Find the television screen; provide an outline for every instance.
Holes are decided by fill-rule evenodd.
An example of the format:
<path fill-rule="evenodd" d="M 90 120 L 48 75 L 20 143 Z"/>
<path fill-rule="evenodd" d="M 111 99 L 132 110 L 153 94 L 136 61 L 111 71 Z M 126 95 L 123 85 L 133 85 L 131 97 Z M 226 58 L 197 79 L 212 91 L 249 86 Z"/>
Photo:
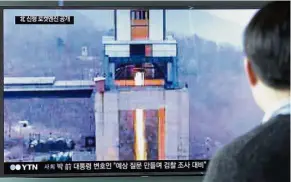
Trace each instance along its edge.
<path fill-rule="evenodd" d="M 4 42 L 4 174 L 12 176 L 27 175 L 68 175 L 72 174 L 105 175 L 122 175 L 199 174 L 204 173 L 208 162 L 218 149 L 259 124 L 262 114 L 253 101 L 243 69 L 243 59 L 242 36 L 245 27 L 257 9 L 227 9 L 223 10 L 197 9 L 122 9 L 4 9 Z"/>

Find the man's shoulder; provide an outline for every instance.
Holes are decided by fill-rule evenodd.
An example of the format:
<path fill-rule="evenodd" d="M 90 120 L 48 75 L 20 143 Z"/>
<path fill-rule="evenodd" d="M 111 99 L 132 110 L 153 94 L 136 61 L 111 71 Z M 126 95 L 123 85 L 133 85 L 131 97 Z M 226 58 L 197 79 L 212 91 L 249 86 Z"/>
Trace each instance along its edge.
<path fill-rule="evenodd" d="M 260 149 L 262 147 L 270 147 L 274 146 L 274 142 L 276 142 L 277 147 L 279 143 L 283 142 L 290 141 L 290 115 L 280 115 L 271 119 L 267 122 L 258 126 L 252 130 L 236 139 L 231 143 L 229 145 L 225 146 L 224 150 L 230 151 L 234 151 L 236 157 L 241 157 L 245 155 L 246 150 L 250 152 L 251 151 L 256 151 Z"/>
<path fill-rule="evenodd" d="M 242 179 L 238 181 L 244 181 L 244 178 L 260 181 L 265 176 L 268 171 L 272 174 L 284 175 L 285 168 L 280 172 L 275 171 L 282 168 L 275 165 L 280 163 L 286 168 L 290 169 L 289 165 L 290 157 L 290 115 L 282 115 L 272 119 L 268 122 L 255 128 L 253 130 L 238 138 L 218 151 L 211 161 L 205 181 L 218 181 L 216 182 L 224 181 L 226 182 L 231 180 L 236 181 L 235 179 Z"/>

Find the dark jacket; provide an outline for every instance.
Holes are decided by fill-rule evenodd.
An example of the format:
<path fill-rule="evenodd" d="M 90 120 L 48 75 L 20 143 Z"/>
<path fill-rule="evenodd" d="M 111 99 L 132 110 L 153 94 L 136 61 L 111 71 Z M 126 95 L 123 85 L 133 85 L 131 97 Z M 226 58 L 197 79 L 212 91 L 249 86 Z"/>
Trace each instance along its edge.
<path fill-rule="evenodd" d="M 203 182 L 290 182 L 290 115 L 280 115 L 273 118 L 266 123 L 262 124 L 246 134 L 238 138 L 230 144 L 224 147 L 215 155 L 211 161 Z"/>

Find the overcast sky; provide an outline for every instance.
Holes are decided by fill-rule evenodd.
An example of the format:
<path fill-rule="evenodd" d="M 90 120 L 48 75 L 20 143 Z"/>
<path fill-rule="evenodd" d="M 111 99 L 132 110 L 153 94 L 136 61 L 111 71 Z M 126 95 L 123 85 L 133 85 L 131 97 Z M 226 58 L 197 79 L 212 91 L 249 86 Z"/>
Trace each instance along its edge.
<path fill-rule="evenodd" d="M 241 10 L 238 9 L 234 10 L 168 10 L 167 21 L 167 31 L 175 33 L 182 36 L 192 36 L 194 33 L 205 39 L 210 40 L 217 42 L 222 42 L 240 46 L 242 41 L 241 39 L 243 31 L 245 27 L 254 15 L 257 10 L 246 10 L 248 9 Z M 49 16 L 54 15 L 61 15 L 65 12 L 69 14 L 77 11 L 79 13 L 91 20 L 91 24 L 92 28 L 107 30 L 114 27 L 114 14 L 112 9 L 110 10 L 42 10 L 4 10 L 4 25 L 7 19 L 14 19 L 14 16 L 19 16 L 24 15 L 28 16 L 43 15 Z M 78 24 L 78 21 L 82 21 L 84 19 L 76 19 L 74 23 Z M 5 16 L 7 12 L 11 12 L 10 16 Z"/>
<path fill-rule="evenodd" d="M 257 10 L 241 10 L 235 9 L 237 10 L 204 10 L 207 11 L 209 13 L 225 20 L 232 21 L 230 22 L 236 23 L 244 27 L 245 27 Z M 109 17 L 112 19 L 113 19 L 113 11 L 111 10 L 76 10 L 86 16 L 94 22 L 95 22 L 97 26 L 103 25 L 104 27 L 104 24 L 100 18 L 100 17 L 104 16 Z M 26 10 L 19 10 L 19 12 L 24 13 L 25 13 Z M 180 10 L 183 11 L 188 11 L 186 10 Z M 192 10 L 190 11 L 194 11 L 196 10 Z M 38 12 L 40 11 L 35 11 Z M 108 28 L 110 27 L 105 27 Z"/>
<path fill-rule="evenodd" d="M 249 10 L 243 9 L 241 10 L 237 9 L 235 10 L 205 10 L 205 11 L 222 19 L 238 24 L 243 27 L 245 27 L 248 23 L 250 20 L 258 10 Z M 86 14 L 88 17 L 89 18 L 98 24 L 103 23 L 101 22 L 96 21 L 96 17 L 101 17 L 97 15 L 100 13 L 101 14 L 106 13 L 106 16 L 112 16 L 113 19 L 113 11 L 103 11 L 103 12 L 99 10 L 98 12 L 94 11 L 87 11 L 86 13 L 83 13 L 85 12 L 80 10 L 79 12 L 85 15 Z M 188 11 L 186 10 L 180 10 L 183 11 Z M 196 10 L 192 10 L 190 11 L 194 11 Z"/>
<path fill-rule="evenodd" d="M 244 27 L 245 27 L 254 15 L 258 10 L 208 10 L 209 13 L 226 20 L 231 21 L 235 23 L 237 23 Z"/>

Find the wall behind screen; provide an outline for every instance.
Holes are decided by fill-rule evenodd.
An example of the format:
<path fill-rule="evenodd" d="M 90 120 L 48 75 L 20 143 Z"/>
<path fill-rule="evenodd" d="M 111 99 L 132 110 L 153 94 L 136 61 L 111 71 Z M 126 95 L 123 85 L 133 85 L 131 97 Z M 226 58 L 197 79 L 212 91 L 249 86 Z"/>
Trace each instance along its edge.
<path fill-rule="evenodd" d="M 81 178 L 50 178 L 42 179 L 40 180 L 43 182 L 77 182 L 82 180 L 84 182 L 116 182 L 114 181 L 123 182 L 149 182 L 155 180 L 153 181 L 162 182 L 174 182 L 178 181 L 191 182 L 201 182 L 203 178 L 203 177 L 182 176 L 180 177 L 154 177 L 144 178 L 130 177 L 118 178 L 114 177 L 106 178 L 85 178 L 87 179 Z M 29 178 L 0 178 L 0 182 L 38 182 L 40 179 L 34 178 L 35 179 Z"/>

